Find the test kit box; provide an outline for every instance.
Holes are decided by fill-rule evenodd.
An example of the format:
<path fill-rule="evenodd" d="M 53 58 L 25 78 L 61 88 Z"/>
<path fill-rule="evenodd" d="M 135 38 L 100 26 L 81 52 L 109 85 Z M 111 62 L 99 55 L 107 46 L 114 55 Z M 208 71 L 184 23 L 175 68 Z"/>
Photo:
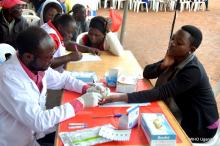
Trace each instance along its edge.
<path fill-rule="evenodd" d="M 116 91 L 117 92 L 124 93 L 128 93 L 135 92 L 136 90 L 137 82 L 137 78 L 133 76 L 121 75 L 120 75 L 117 80 Z"/>
<path fill-rule="evenodd" d="M 143 113 L 141 119 L 141 126 L 144 133 L 150 145 L 151 146 L 176 146 L 176 135 L 174 131 L 170 125 L 169 124 L 164 115 L 160 113 Z"/>
<path fill-rule="evenodd" d="M 77 79 L 81 80 L 89 84 L 91 84 L 97 82 L 98 80 L 96 73 L 91 71 L 84 71 L 80 72 L 74 71 L 72 72 L 72 76 L 73 76 Z"/>

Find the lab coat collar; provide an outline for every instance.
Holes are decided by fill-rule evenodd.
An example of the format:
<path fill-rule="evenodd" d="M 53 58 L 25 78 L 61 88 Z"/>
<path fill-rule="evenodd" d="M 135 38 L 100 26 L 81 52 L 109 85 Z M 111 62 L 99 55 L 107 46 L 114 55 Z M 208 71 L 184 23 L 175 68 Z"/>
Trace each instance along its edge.
<path fill-rule="evenodd" d="M 18 72 L 20 72 L 19 75 L 23 75 L 24 77 L 23 78 L 27 79 L 27 81 L 31 83 L 34 89 L 38 91 L 40 96 L 40 92 L 41 93 L 36 84 L 28 75 L 23 68 L 16 54 L 12 56 L 8 61 L 12 61 L 12 62 L 14 65 L 14 69 Z"/>

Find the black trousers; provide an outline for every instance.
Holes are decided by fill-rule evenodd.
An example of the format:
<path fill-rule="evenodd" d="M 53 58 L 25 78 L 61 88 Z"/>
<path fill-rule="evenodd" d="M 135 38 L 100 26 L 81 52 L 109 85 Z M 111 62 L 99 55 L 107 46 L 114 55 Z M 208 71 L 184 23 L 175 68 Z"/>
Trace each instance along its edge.
<path fill-rule="evenodd" d="M 42 146 L 54 146 L 55 136 L 56 132 L 55 132 L 48 134 L 44 137 L 40 139 L 37 140 L 38 143 Z"/>
<path fill-rule="evenodd" d="M 198 131 L 198 130 L 193 129 L 193 127 L 184 126 L 181 122 L 181 125 L 184 130 L 193 143 L 203 143 L 208 141 L 215 136 L 216 132 L 217 132 L 217 128 L 215 129 L 208 129 L 206 128 Z"/>

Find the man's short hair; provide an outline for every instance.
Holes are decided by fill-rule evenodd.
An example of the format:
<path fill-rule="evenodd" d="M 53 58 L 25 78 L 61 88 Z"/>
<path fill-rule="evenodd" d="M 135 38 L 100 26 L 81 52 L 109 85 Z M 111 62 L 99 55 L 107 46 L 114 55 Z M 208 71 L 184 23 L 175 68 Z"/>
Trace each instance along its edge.
<path fill-rule="evenodd" d="M 36 26 L 32 26 L 27 29 L 23 31 L 17 36 L 16 43 L 19 54 L 22 55 L 25 53 L 29 53 L 36 54 L 39 49 L 40 42 L 45 39 L 51 39 L 47 32 L 43 30 L 43 29 Z"/>
<path fill-rule="evenodd" d="M 71 8 L 73 9 L 69 12 L 73 12 L 73 14 L 77 13 L 83 10 L 85 10 L 85 7 L 81 4 L 76 4 Z"/>
<path fill-rule="evenodd" d="M 197 48 L 199 47 L 202 41 L 202 36 L 203 38 L 201 30 L 198 28 L 194 26 L 190 25 L 185 25 L 181 27 L 181 29 L 187 32 L 191 35 L 191 39 L 193 39 L 191 41 L 193 46 Z"/>

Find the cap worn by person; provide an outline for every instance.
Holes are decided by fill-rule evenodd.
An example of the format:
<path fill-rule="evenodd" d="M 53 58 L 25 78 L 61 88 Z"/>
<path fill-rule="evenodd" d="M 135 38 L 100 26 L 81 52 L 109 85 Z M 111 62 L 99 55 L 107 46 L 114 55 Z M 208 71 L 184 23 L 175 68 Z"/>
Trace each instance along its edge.
<path fill-rule="evenodd" d="M 26 4 L 26 2 L 19 0 L 4 0 L 0 1 L 0 7 L 2 7 L 4 9 L 8 9 L 14 7 L 16 5 L 22 4 Z"/>

